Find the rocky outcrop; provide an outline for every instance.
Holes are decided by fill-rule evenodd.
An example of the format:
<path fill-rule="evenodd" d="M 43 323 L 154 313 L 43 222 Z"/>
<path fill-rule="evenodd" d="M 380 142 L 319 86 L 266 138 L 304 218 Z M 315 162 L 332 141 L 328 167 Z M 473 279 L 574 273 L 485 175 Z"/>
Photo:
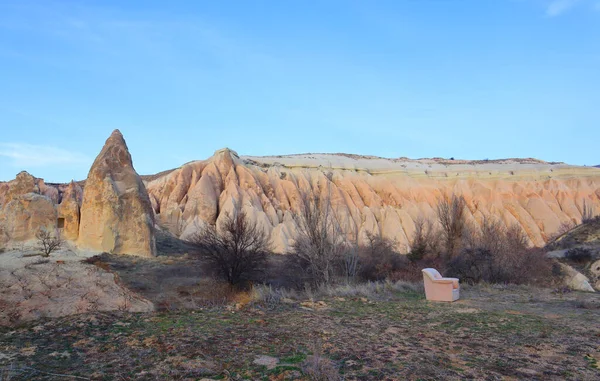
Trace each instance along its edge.
<path fill-rule="evenodd" d="M 593 276 L 598 277 L 600 278 L 600 260 L 597 260 L 591 264 L 590 267 L 590 271 Z"/>
<path fill-rule="evenodd" d="M 55 206 L 58 219 L 55 224 L 62 226 L 64 237 L 92 250 L 150 256 L 154 254 L 153 220 L 178 237 L 186 238 L 204 224 L 216 224 L 227 213 L 240 209 L 270 234 L 277 252 L 285 252 L 298 232 L 293 216 L 298 211 L 302 193 L 330 198 L 337 222 L 343 231 L 365 237 L 367 232 L 380 233 L 396 241 L 399 250 L 408 252 L 415 227 L 415 221 L 421 217 L 434 219 L 437 200 L 444 194 L 463 194 L 468 204 L 467 218 L 475 227 L 488 215 L 496 216 L 505 225 L 518 224 L 524 229 L 533 245 L 542 246 L 566 224 L 580 223 L 584 204 L 600 214 L 600 169 L 525 159 L 471 161 L 432 159 L 390 159 L 342 154 L 314 154 L 262 157 L 241 156 L 229 149 L 218 150 L 210 159 L 188 163 L 179 168 L 146 177 L 146 185 L 134 171 L 127 147 L 120 132 L 115 131 L 94 163 L 85 186 L 83 201 L 79 184 L 47 184 L 25 172 L 20 173 L 14 181 L 0 184 L 0 244 L 14 229 L 1 224 L 8 219 L 29 220 L 33 231 L 48 223 L 50 217 L 13 217 L 16 210 L 24 211 L 25 205 L 41 205 L 48 212 L 47 200 Z M 9 219 L 5 210 L 9 203 L 27 194 L 36 194 L 46 200 L 11 206 Z M 24 237 L 22 225 L 17 236 Z M 587 234 L 586 242 L 597 236 Z"/>
<path fill-rule="evenodd" d="M 240 208 L 271 234 L 277 251 L 284 252 L 298 232 L 292 216 L 297 211 L 302 193 L 329 195 L 339 224 L 346 233 L 358 232 L 362 238 L 369 232 L 378 232 L 397 241 L 399 250 L 408 251 L 415 227 L 415 222 L 419 217 L 434 218 L 436 202 L 441 195 L 453 193 L 463 195 L 468 203 L 468 220 L 476 225 L 487 215 L 496 215 L 505 225 L 520 224 L 534 245 L 541 246 L 566 223 L 580 223 L 584 201 L 600 212 L 600 169 L 546 163 L 534 159 L 472 162 L 467 161 L 390 159 L 344 155 L 309 154 L 272 157 L 240 157 L 231 149 L 218 150 L 209 160 L 192 162 L 151 181 L 147 185 L 158 223 L 183 239 L 204 223 L 215 224 L 223 214 Z"/>
<path fill-rule="evenodd" d="M 62 229 L 62 237 L 67 240 L 76 241 L 79 235 L 80 209 L 80 204 L 81 206 L 83 192 L 80 186 L 73 182 L 71 182 L 62 194 L 62 200 L 58 207 L 58 219 L 57 224 L 60 229 Z"/>
<path fill-rule="evenodd" d="M 0 246 L 34 239 L 37 232 L 41 229 L 52 231 L 57 228 L 57 217 L 56 202 L 59 196 L 58 189 L 46 185 L 42 179 L 37 178 L 24 171 L 17 174 L 15 179 L 9 182 L 0 184 Z"/>
<path fill-rule="evenodd" d="M 560 265 L 563 276 L 563 280 L 566 286 L 574 290 L 580 291 L 591 292 L 596 292 L 590 283 L 589 278 L 574 269 L 570 266 L 561 263 Z"/>
<path fill-rule="evenodd" d="M 10 201 L 4 207 L 0 216 L 0 224 L 3 228 L 4 238 L 5 242 L 20 242 L 34 239 L 37 232 L 41 229 L 45 229 L 49 231 L 55 231 L 57 220 L 57 211 L 54 203 L 46 196 L 34 193 L 26 193 L 26 194 L 15 197 Z"/>
<path fill-rule="evenodd" d="M 156 252 L 154 232 L 154 216 L 150 200 L 144 184 L 132 165 L 132 160 L 124 139 L 120 131 L 115 130 L 107 140 L 102 150 L 92 165 L 84 187 L 78 239 L 77 243 L 81 248 L 97 251 L 103 251 L 116 254 L 128 254 L 149 257 L 154 256 Z"/>

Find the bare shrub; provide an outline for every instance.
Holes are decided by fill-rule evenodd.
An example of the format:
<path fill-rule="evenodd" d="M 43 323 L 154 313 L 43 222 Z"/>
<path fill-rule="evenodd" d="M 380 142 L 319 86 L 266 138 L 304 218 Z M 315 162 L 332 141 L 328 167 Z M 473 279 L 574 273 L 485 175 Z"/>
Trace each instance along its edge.
<path fill-rule="evenodd" d="M 575 247 L 567 250 L 565 254 L 565 258 L 571 261 L 579 263 L 584 263 L 592 261 L 592 253 L 590 249 L 582 247 Z"/>
<path fill-rule="evenodd" d="M 434 255 L 439 253 L 440 247 L 440 235 L 435 229 L 432 221 L 424 218 L 423 216 L 419 216 L 415 222 L 415 231 L 412 238 L 411 251 L 407 254 L 407 258 L 412 262 L 417 262 L 423 259 L 427 255 Z"/>
<path fill-rule="evenodd" d="M 321 339 L 315 339 L 309 349 L 314 353 L 312 355 L 308 356 L 302 365 L 302 371 L 310 380 L 317 381 L 334 381 L 341 380 L 338 369 L 332 361 L 323 356 L 323 347 Z"/>
<path fill-rule="evenodd" d="M 360 245 L 359 238 L 358 226 L 355 226 L 354 234 L 353 234 L 351 239 L 348 239 L 347 243 L 344 250 L 342 251 L 342 255 L 340 261 L 340 266 L 342 274 L 345 278 L 347 284 L 355 281 L 357 276 L 359 272 L 360 264 L 360 255 L 361 249 Z"/>
<path fill-rule="evenodd" d="M 279 306 L 284 298 L 284 292 L 280 289 L 276 289 L 271 286 L 262 285 L 258 285 L 252 289 L 251 295 L 253 304 L 265 307 L 268 310 L 272 310 Z"/>
<path fill-rule="evenodd" d="M 36 233 L 36 237 L 39 249 L 43 252 L 43 256 L 47 257 L 53 252 L 60 249 L 64 242 L 61 237 L 59 232 L 57 231 L 54 233 L 49 232 L 46 228 L 42 228 Z"/>
<path fill-rule="evenodd" d="M 218 273 L 222 277 L 231 285 L 238 285 L 244 281 L 252 280 L 253 276 L 263 269 L 266 263 L 268 254 L 271 250 L 270 239 L 264 230 L 248 219 L 244 212 L 240 211 L 234 216 L 225 214 L 219 227 L 206 226 L 193 235 L 188 241 L 197 248 L 197 255 L 210 263 Z"/>
<path fill-rule="evenodd" d="M 555 232 L 551 234 L 547 237 L 547 242 L 551 242 L 555 240 L 568 232 L 577 226 L 574 222 L 570 221 L 565 221 L 567 222 L 563 222 Z"/>
<path fill-rule="evenodd" d="M 547 258 L 542 250 L 528 247 L 528 239 L 520 226 L 516 225 L 507 228 L 496 220 L 486 218 L 483 222 L 481 232 L 474 239 L 469 246 L 462 250 L 460 254 L 448 262 L 446 268 L 447 275 L 458 277 L 464 282 L 472 284 L 482 282 L 497 283 L 532 284 L 546 282 L 551 279 L 552 271 L 552 261 Z"/>
<path fill-rule="evenodd" d="M 294 215 L 298 227 L 299 233 L 292 246 L 291 251 L 288 255 L 290 267 L 304 274 L 304 280 L 316 286 L 332 283 L 335 278 L 336 266 L 344 251 L 346 243 L 332 210 L 329 195 L 323 198 L 316 196 L 312 197 L 307 192 L 301 195 L 301 203 L 299 212 Z"/>
<path fill-rule="evenodd" d="M 465 228 L 466 221 L 465 216 L 466 202 L 463 196 L 451 195 L 453 196 L 444 196 L 439 199 L 436 209 L 438 219 L 442 229 L 442 233 L 445 243 L 445 251 L 447 256 L 451 258 L 457 254 L 460 250 L 460 244 Z"/>
<path fill-rule="evenodd" d="M 395 242 L 378 234 L 371 233 L 367 233 L 367 244 L 361 248 L 361 266 L 359 272 L 361 279 L 369 281 L 380 281 L 390 277 L 396 272 L 406 266 L 407 262 L 406 256 L 399 254 L 395 249 Z"/>

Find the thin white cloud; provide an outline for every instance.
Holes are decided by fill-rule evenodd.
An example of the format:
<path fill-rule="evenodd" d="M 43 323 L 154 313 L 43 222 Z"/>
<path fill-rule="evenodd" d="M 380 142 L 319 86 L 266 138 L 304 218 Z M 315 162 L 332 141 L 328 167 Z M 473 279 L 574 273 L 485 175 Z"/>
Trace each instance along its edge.
<path fill-rule="evenodd" d="M 36 145 L 19 143 L 0 143 L 0 159 L 5 158 L 11 166 L 21 169 L 25 169 L 35 167 L 50 167 L 59 165 L 64 166 L 76 167 L 89 165 L 91 161 L 86 155 L 80 153 L 49 146 Z"/>
<path fill-rule="evenodd" d="M 569 10 L 582 1 L 580 0 L 552 0 L 548 5 L 546 9 L 546 14 L 550 17 L 555 17 L 560 15 Z"/>

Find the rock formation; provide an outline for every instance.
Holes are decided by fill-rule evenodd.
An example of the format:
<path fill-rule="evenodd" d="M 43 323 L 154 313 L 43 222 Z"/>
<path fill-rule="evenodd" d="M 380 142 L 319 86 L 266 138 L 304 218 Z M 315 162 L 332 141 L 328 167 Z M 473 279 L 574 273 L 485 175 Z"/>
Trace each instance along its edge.
<path fill-rule="evenodd" d="M 78 238 L 77 243 L 80 248 L 98 251 L 103 251 L 116 254 L 128 254 L 149 257 L 154 256 L 156 252 L 154 232 L 154 216 L 149 197 L 143 182 L 133 167 L 131 156 L 121 132 L 116 129 L 107 140 L 102 150 L 92 165 L 84 187 Z"/>
<path fill-rule="evenodd" d="M 493 215 L 506 225 L 518 224 L 524 229 L 533 245 L 542 246 L 566 224 L 580 223 L 584 203 L 600 214 L 600 169 L 545 162 L 533 159 L 519 159 L 472 161 L 433 159 L 392 159 L 342 154 L 311 154 L 265 157 L 241 157 L 230 149 L 217 150 L 210 159 L 188 163 L 176 169 L 145 177 L 146 185 L 136 173 L 122 135 L 115 130 L 92 166 L 83 191 L 78 184 L 47 184 L 25 172 L 18 174 L 15 180 L 0 184 L 0 244 L 8 239 L 30 239 L 41 226 L 60 227 L 64 237 L 85 249 L 150 256 L 155 254 L 153 222 L 177 236 L 185 239 L 202 225 L 218 223 L 225 213 L 241 210 L 270 234 L 277 252 L 285 252 L 298 232 L 292 215 L 298 211 L 302 193 L 330 198 L 336 219 L 343 231 L 363 239 L 367 232 L 375 232 L 396 240 L 399 251 L 409 251 L 416 220 L 423 217 L 434 219 L 437 200 L 443 195 L 456 194 L 465 196 L 468 205 L 467 218 L 476 227 L 486 216 Z"/>
<path fill-rule="evenodd" d="M 77 241 L 79 233 L 80 211 L 80 207 L 82 200 L 83 191 L 79 185 L 72 181 L 62 194 L 62 200 L 58 206 L 58 220 L 57 222 L 58 228 L 62 229 L 62 237 L 67 240 L 72 241 Z"/>
<path fill-rule="evenodd" d="M 563 281 L 565 285 L 573 290 L 589 292 L 596 292 L 592 286 L 588 277 L 587 277 L 570 266 L 562 263 L 560 263 L 560 268 L 563 275 Z"/>
<path fill-rule="evenodd" d="M 4 239 L 6 241 L 19 242 L 31 240 L 35 238 L 37 232 L 42 228 L 52 232 L 56 228 L 57 216 L 57 211 L 53 202 L 46 196 L 34 193 L 26 193 L 26 194 L 15 197 L 5 205 L 0 216 L 0 223 L 3 227 Z"/>
<path fill-rule="evenodd" d="M 58 190 L 45 184 L 43 180 L 35 177 L 24 171 L 19 173 L 13 181 L 0 184 L 0 245 L 26 241 L 34 239 L 37 232 L 42 228 L 53 231 L 56 227 L 57 219 L 57 212 L 55 202 L 58 198 Z"/>
<path fill-rule="evenodd" d="M 271 234 L 277 251 L 284 253 L 298 230 L 291 215 L 297 211 L 302 193 L 329 195 L 339 224 L 346 233 L 358 232 L 362 238 L 368 232 L 378 232 L 397 241 L 399 250 L 408 251 L 414 231 L 414 221 L 421 217 L 435 219 L 435 207 L 439 196 L 453 193 L 465 196 L 468 204 L 468 219 L 477 226 L 486 215 L 493 215 L 506 225 L 520 224 L 534 245 L 542 246 L 565 223 L 580 223 L 584 199 L 600 213 L 600 170 L 595 168 L 571 166 L 560 163 L 548 163 L 532 159 L 515 159 L 499 161 L 468 161 L 433 159 L 412 160 L 406 159 L 388 159 L 339 154 L 315 154 L 269 157 L 239 157 L 233 150 L 218 150 L 209 160 L 192 162 L 148 182 L 147 186 L 159 224 L 183 239 L 204 223 L 214 224 L 221 216 L 235 208 L 242 209 L 255 221 Z"/>

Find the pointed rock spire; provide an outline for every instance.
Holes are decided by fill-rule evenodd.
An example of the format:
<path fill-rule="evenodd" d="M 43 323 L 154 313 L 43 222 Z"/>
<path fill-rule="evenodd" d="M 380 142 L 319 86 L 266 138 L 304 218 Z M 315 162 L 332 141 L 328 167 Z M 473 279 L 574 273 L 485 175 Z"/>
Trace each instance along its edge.
<path fill-rule="evenodd" d="M 81 210 L 78 244 L 81 248 L 118 254 L 128 254 L 149 257 L 156 255 L 156 249 L 154 233 L 154 216 L 150 200 L 145 185 L 133 167 L 132 160 L 125 141 L 120 131 L 115 129 L 106 142 L 91 168 L 84 189 Z"/>

